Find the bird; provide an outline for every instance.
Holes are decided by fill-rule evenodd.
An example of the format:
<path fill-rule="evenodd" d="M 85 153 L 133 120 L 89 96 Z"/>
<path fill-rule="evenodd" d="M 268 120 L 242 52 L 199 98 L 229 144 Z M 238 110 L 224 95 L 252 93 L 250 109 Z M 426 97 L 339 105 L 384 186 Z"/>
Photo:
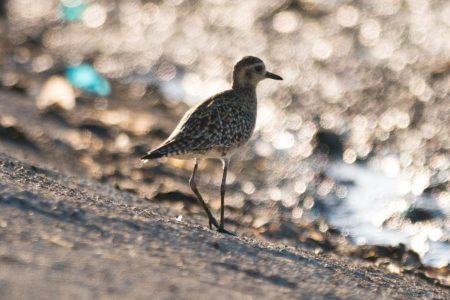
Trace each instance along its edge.
<path fill-rule="evenodd" d="M 194 166 L 189 182 L 191 189 L 205 211 L 209 221 L 209 228 L 215 227 L 218 232 L 235 235 L 224 228 L 224 207 L 226 187 L 226 178 L 231 156 L 250 139 L 255 128 L 257 112 L 257 102 L 256 89 L 259 82 L 265 79 L 284 80 L 281 76 L 267 71 L 264 63 L 261 59 L 254 56 L 245 56 L 234 65 L 232 79 L 232 88 L 212 96 L 194 106 L 187 111 L 171 134 L 164 142 L 140 158 L 145 162 L 149 160 L 165 157 L 171 157 L 179 159 L 194 159 Z M 221 202 L 220 217 L 220 224 L 216 219 L 201 195 L 195 181 L 199 162 L 204 159 L 221 159 L 223 171 L 220 189 Z"/>

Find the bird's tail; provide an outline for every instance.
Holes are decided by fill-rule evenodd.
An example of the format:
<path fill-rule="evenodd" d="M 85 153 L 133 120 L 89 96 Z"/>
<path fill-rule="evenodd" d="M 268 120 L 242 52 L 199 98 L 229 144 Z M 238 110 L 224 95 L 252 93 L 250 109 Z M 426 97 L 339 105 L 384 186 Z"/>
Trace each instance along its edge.
<path fill-rule="evenodd" d="M 145 155 L 141 157 L 141 160 L 146 160 L 155 159 L 168 156 L 175 154 L 176 150 L 176 148 L 173 142 L 168 142 L 170 143 L 164 144 L 153 150 L 152 150 Z"/>
<path fill-rule="evenodd" d="M 166 156 L 160 152 L 156 150 L 154 151 L 152 151 L 141 157 L 141 160 L 147 160 L 160 158 Z"/>

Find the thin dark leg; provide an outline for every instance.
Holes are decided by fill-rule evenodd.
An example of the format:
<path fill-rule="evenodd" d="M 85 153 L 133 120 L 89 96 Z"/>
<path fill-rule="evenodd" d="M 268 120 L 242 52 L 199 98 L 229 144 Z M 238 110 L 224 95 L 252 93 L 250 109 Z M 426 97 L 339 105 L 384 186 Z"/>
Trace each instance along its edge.
<path fill-rule="evenodd" d="M 229 234 L 234 235 L 234 234 L 224 229 L 224 203 L 226 188 L 226 182 L 227 172 L 229 161 L 228 159 L 224 158 L 223 160 L 222 158 L 223 168 L 223 173 L 220 191 L 221 195 L 221 204 L 220 221 L 220 225 L 218 229 L 219 232 L 225 233 Z"/>
<path fill-rule="evenodd" d="M 223 166 L 223 173 L 220 190 L 221 198 L 221 203 L 220 222 L 220 229 L 223 229 L 224 227 L 224 201 L 226 189 L 226 181 L 228 164 L 228 160 L 224 159 L 222 160 Z"/>
<path fill-rule="evenodd" d="M 198 162 L 199 161 L 195 160 L 195 164 L 193 172 L 189 181 L 190 185 L 191 188 L 194 193 L 204 209 L 208 217 L 209 221 L 209 227 L 211 230 L 212 226 L 210 225 L 214 225 L 217 228 L 219 228 L 219 225 L 217 221 L 212 214 L 209 208 L 203 199 L 198 190 L 195 181 L 195 177 L 197 170 L 198 166 Z"/>

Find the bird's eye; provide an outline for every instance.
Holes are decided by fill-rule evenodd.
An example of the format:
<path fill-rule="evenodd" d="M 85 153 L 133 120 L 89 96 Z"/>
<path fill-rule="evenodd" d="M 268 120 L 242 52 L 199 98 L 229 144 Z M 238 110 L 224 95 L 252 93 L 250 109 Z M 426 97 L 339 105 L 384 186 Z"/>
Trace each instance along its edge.
<path fill-rule="evenodd" d="M 254 69 L 255 71 L 260 72 L 264 69 L 263 68 L 260 64 L 259 66 L 255 66 Z"/>

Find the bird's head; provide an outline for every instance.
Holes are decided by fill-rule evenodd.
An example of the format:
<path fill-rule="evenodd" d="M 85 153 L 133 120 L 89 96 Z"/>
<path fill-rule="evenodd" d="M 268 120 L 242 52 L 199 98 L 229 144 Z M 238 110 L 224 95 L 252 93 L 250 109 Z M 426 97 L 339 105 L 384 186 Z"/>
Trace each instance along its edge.
<path fill-rule="evenodd" d="M 250 56 L 246 56 L 236 63 L 234 67 L 233 74 L 233 89 L 237 88 L 246 87 L 256 88 L 257 84 L 262 80 L 267 78 L 277 80 L 284 80 L 280 76 L 267 71 L 264 62 L 260 59 L 256 57 Z"/>

